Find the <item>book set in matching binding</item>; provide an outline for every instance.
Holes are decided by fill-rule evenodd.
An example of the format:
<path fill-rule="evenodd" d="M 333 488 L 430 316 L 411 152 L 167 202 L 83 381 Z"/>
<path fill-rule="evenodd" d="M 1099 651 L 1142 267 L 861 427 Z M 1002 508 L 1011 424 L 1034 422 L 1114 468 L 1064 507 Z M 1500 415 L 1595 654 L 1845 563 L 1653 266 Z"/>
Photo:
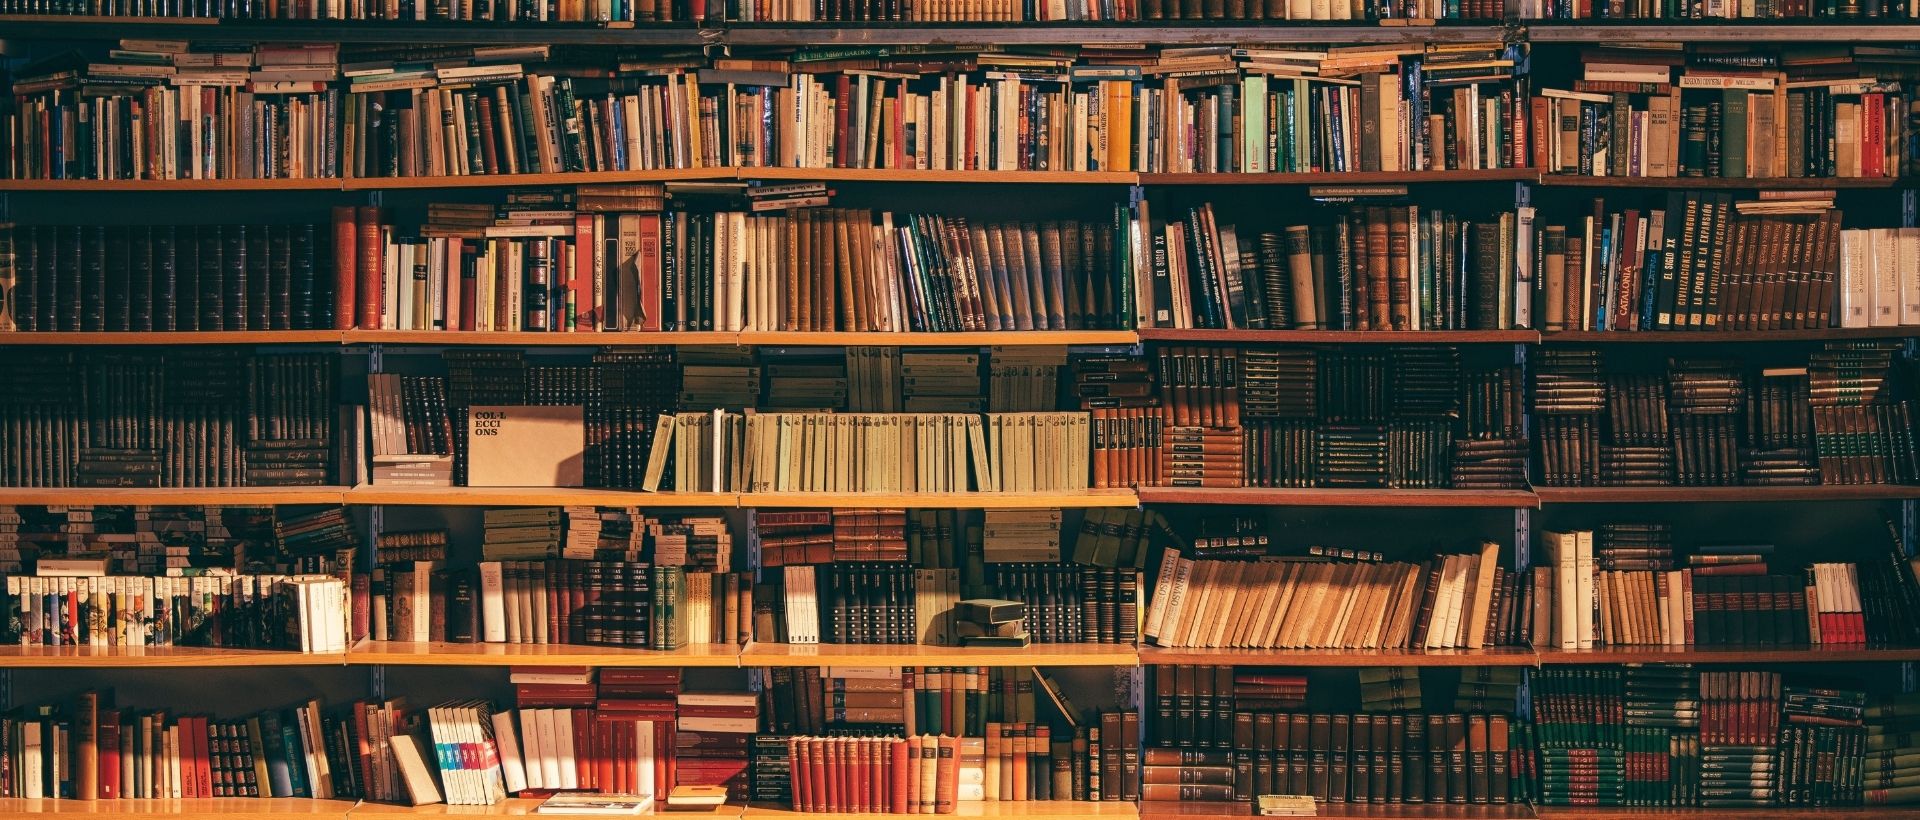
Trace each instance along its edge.
<path fill-rule="evenodd" d="M 1540 483 L 1552 486 L 1715 486 L 1805 484 L 1901 484 L 1915 480 L 1915 455 L 1908 404 L 1888 379 L 1893 347 L 1883 343 L 1830 343 L 1802 358 L 1756 369 L 1751 363 L 1711 358 L 1673 358 L 1664 373 L 1610 366 L 1617 361 L 1596 350 L 1549 350 L 1535 371 L 1533 408 L 1540 447 Z"/>
<path fill-rule="evenodd" d="M 43 331 L 142 331 L 301 330 L 333 327 L 328 256 L 314 224 L 262 225 L 5 226 L 3 242 L 10 244 L 11 303 L 0 315 L 0 330 Z"/>
<path fill-rule="evenodd" d="M 330 355 L 171 349 L 165 352 L 113 351 L 72 352 L 14 351 L 0 365 L 5 382 L 15 386 L 0 402 L 0 447 L 0 485 L 13 486 L 159 487 L 324 485 L 332 483 L 337 413 L 334 379 L 337 357 Z"/>

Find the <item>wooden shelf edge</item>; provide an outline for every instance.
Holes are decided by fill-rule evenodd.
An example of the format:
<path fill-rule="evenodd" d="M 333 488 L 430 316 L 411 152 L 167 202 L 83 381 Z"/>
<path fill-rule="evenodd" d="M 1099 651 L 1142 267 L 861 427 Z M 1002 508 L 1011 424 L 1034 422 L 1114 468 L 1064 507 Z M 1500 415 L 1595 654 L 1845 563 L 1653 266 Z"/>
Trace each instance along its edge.
<path fill-rule="evenodd" d="M 1177 328 L 1143 328 L 1138 331 L 1139 340 L 1226 343 L 1429 344 L 1538 344 L 1542 335 L 1534 330 L 1463 331 L 1398 331 L 1203 329 Z"/>
<path fill-rule="evenodd" d="M 1138 805 L 1129 801 L 988 801 L 984 802 L 966 801 L 957 804 L 955 813 L 943 817 L 1014 818 L 1021 820 L 1052 820 L 1056 818 L 1134 818 L 1139 816 Z M 842 820 L 879 820 L 904 817 L 906 815 L 873 813 L 802 812 L 783 805 L 759 803 L 747 806 L 742 817 L 749 818 L 805 818 L 824 817 Z"/>
<path fill-rule="evenodd" d="M 267 506 L 303 504 L 343 504 L 347 488 L 335 486 L 297 487 L 157 488 L 26 488 L 0 487 L 0 504 L 53 505 L 139 505 Z"/>
<path fill-rule="evenodd" d="M 1619 646 L 1569 650 L 1554 648 L 1540 648 L 1537 653 L 1541 665 L 1593 665 L 1627 663 L 1867 663 L 1920 661 L 1920 648 L 1908 647 L 1825 646 L 1769 647 Z"/>
<path fill-rule="evenodd" d="M 339 666 L 347 662 L 345 653 L 305 653 L 288 650 L 160 646 L 148 647 L 24 646 L 0 646 L 0 668 L 181 668 L 206 668 L 252 666 Z"/>
<path fill-rule="evenodd" d="M 1872 501 L 1920 499 L 1920 486 L 1902 485 L 1805 485 L 1801 486 L 1726 486 L 1704 487 L 1672 486 L 1650 487 L 1536 487 L 1534 491 L 1543 504 L 1643 503 L 1730 503 L 1816 501 Z"/>
<path fill-rule="evenodd" d="M 1125 508 L 1138 506 L 1139 500 L 1133 491 L 1124 489 L 1088 489 L 1075 491 L 1019 493 L 1005 492 L 915 493 L 836 493 L 770 492 L 742 493 L 738 495 L 738 507 L 770 509 L 848 507 L 900 507 L 924 509 L 974 509 Z"/>
<path fill-rule="evenodd" d="M 484 643 L 446 643 L 363 641 L 344 654 L 343 663 L 356 666 L 524 666 L 534 665 L 630 667 L 736 668 L 740 666 L 741 647 L 727 644 L 697 644 L 671 650 L 548 644 Z"/>
<path fill-rule="evenodd" d="M 689 493 L 580 488 L 442 487 L 404 487 L 384 486 L 377 484 L 350 487 L 343 493 L 344 503 L 356 505 L 425 506 L 567 506 L 571 505 L 628 506 L 671 508 L 709 507 L 725 508 L 738 506 L 738 494 L 729 492 Z"/>
<path fill-rule="evenodd" d="M 1892 188 L 1900 184 L 1900 179 L 1889 177 L 1652 177 L 1599 176 L 1548 173 L 1538 175 L 1538 183 L 1544 187 L 1576 187 L 1686 189 L 1767 189 L 1778 190 L 1877 189 Z"/>
<path fill-rule="evenodd" d="M 1127 667 L 1139 665 L 1139 654 L 1134 646 L 1114 644 L 1034 644 L 1025 648 L 980 648 L 913 645 L 884 645 L 788 644 L 755 642 L 745 645 L 740 656 L 743 667 L 772 667 L 850 665 L 939 666 L 1072 666 Z"/>
<path fill-rule="evenodd" d="M 1537 508 L 1542 499 L 1529 490 L 1371 489 L 1345 488 L 1248 488 L 1139 487 L 1137 491 L 1141 503 L 1244 505 L 1255 506 L 1355 506 L 1525 508 Z"/>
<path fill-rule="evenodd" d="M 1870 328 L 1832 328 L 1753 331 L 1553 331 L 1542 333 L 1541 342 L 1547 344 L 1581 344 L 1648 343 L 1652 344 L 1687 343 L 1808 342 L 1865 339 L 1895 339 L 1920 337 L 1920 326 Z"/>
<path fill-rule="evenodd" d="M 1533 667 L 1538 665 L 1538 656 L 1532 648 L 1504 646 L 1473 650 L 1345 649 L 1194 649 L 1143 645 L 1139 651 L 1141 665 L 1236 665 L 1291 666 L 1326 668 L 1396 666 L 1427 667 L 1475 667 L 1480 666 Z"/>

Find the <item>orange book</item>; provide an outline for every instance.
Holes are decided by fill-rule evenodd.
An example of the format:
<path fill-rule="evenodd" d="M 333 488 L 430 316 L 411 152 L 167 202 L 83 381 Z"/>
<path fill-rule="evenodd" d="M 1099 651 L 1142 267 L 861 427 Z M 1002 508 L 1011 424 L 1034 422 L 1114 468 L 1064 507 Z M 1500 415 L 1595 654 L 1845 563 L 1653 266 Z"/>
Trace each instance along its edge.
<path fill-rule="evenodd" d="M 938 752 L 938 763 L 935 799 L 935 813 L 951 814 L 956 812 L 956 799 L 959 776 L 959 738 L 943 734 L 937 738 Z"/>

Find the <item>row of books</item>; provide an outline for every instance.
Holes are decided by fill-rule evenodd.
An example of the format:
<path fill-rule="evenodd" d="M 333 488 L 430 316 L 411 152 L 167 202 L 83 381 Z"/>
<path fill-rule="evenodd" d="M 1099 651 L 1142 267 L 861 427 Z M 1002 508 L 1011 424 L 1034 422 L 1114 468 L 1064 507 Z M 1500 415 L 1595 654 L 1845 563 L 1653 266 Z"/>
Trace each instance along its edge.
<path fill-rule="evenodd" d="M 971 223 L 963 217 L 849 209 L 798 209 L 787 213 L 689 212 L 588 213 L 576 202 L 526 201 L 537 197 L 514 195 L 516 200 L 477 217 L 484 227 L 453 226 L 431 215 L 416 237 L 386 222 L 378 208 L 336 209 L 335 236 L 354 252 L 337 251 L 339 288 L 367 299 L 356 321 L 368 329 L 519 331 L 679 330 L 950 331 L 1106 328 L 1132 324 L 1130 245 L 1114 238 L 1121 214 L 1107 224 L 1076 220 Z M 660 192 L 665 186 L 637 183 L 618 188 Z"/>
<path fill-rule="evenodd" d="M 0 571 L 9 576 L 82 572 L 127 576 L 154 576 L 212 570 L 231 570 L 249 574 L 296 574 L 328 572 L 341 551 L 354 545 L 343 514 L 336 518 L 337 509 L 322 509 L 309 514 L 288 512 L 283 523 L 274 507 L 103 505 L 0 505 Z M 292 555 L 287 547 L 295 546 L 301 556 Z"/>
<path fill-rule="evenodd" d="M 1497 567 L 1498 546 L 1486 543 L 1477 553 L 1441 556 L 1423 564 L 1316 559 L 1236 561 L 1187 559 L 1172 549 L 1163 553 L 1143 628 L 1144 637 L 1160 646 L 1230 648 L 1471 648 L 1528 643 L 1526 585 L 1519 574 Z"/>
<path fill-rule="evenodd" d="M 1914 10 L 1905 4 L 1878 2 L 1841 2 L 1830 0 L 1815 2 L 1788 0 L 1757 0 L 1753 3 L 1712 2 L 1703 4 L 1639 1 L 1630 2 L 1546 2 L 1542 0 L 1530 0 L 1519 7 L 1522 19 L 1584 20 L 1591 19 L 1712 20 L 1749 19 L 1773 20 L 1788 19 L 1840 20 L 1845 19 L 1881 19 L 1904 20 L 1913 16 Z"/>
<path fill-rule="evenodd" d="M 1524 243 L 1533 208 L 1473 221 L 1441 209 L 1405 205 L 1353 206 L 1344 214 L 1335 212 L 1330 226 L 1291 225 L 1281 233 L 1240 234 L 1233 225 L 1219 224 L 1211 204 L 1189 209 L 1183 220 L 1146 221 L 1146 207 L 1140 206 L 1142 234 L 1151 238 L 1151 282 L 1141 282 L 1142 327 L 1393 330 L 1499 329 L 1531 326 L 1534 259 Z"/>
<path fill-rule="evenodd" d="M 1107 569 L 1059 563 L 992 564 L 984 584 L 964 587 L 959 570 L 917 569 L 908 565 L 858 562 L 827 565 L 788 565 L 752 593 L 765 602 L 755 614 L 754 633 L 759 641 L 799 644 L 905 644 L 1024 648 L 1031 642 L 1132 644 L 1137 637 L 1139 580 L 1133 568 Z M 961 598 L 963 587 L 994 597 Z"/>
<path fill-rule="evenodd" d="M 1737 201 L 1729 194 L 1673 192 L 1660 209 L 1607 212 L 1603 201 L 1595 199 L 1593 213 L 1574 225 L 1541 227 L 1544 327 L 1548 330 L 1772 330 L 1798 328 L 1893 326 L 1920 321 L 1920 268 L 1911 271 L 1898 252 L 1908 229 L 1840 229 L 1841 213 L 1833 207 L 1832 192 L 1765 192 L 1757 200 Z"/>
<path fill-rule="evenodd" d="M 1611 372 L 1600 350 L 1548 350 L 1534 374 L 1534 400 L 1543 484 L 1561 486 L 1618 485 L 1646 486 L 1691 485 L 1887 484 L 1911 482 L 1915 465 L 1907 402 L 1890 383 L 1893 347 L 1878 343 L 1835 344 L 1754 373 L 1740 362 L 1708 358 L 1674 358 L 1664 373 Z"/>
<path fill-rule="evenodd" d="M 1534 569 L 1533 586 L 1549 593 L 1536 602 L 1534 630 L 1542 642 L 1567 649 L 1609 645 L 1832 645 L 1900 643 L 1918 634 L 1909 612 L 1920 589 L 1911 563 L 1896 555 L 1863 563 L 1815 562 L 1796 575 L 1770 573 L 1766 562 L 1773 546 L 1762 544 L 1700 545 L 1686 559 L 1686 568 L 1679 568 L 1670 548 L 1608 544 L 1621 534 L 1604 528 L 1597 551 L 1594 531 L 1545 532 L 1546 562 Z M 1609 564 L 1651 568 L 1608 568 Z"/>
<path fill-rule="evenodd" d="M 1831 191 L 1767 192 L 1749 201 L 1715 193 L 1672 192 L 1661 208 L 1594 209 L 1568 224 L 1547 224 L 1531 206 L 1477 220 L 1413 204 L 1329 207 L 1329 222 L 1258 233 L 1221 223 L 1210 203 L 1165 220 L 1144 201 L 1114 207 L 1113 219 L 975 223 L 964 216 L 805 208 L 779 213 L 664 211 L 656 204 L 630 214 L 593 211 L 586 185 L 577 192 L 516 192 L 501 205 L 433 205 L 418 230 L 402 230 L 380 207 L 335 207 L 332 281 L 311 225 L 15 227 L 11 272 L 0 266 L 0 283 L 17 297 L 0 312 L 0 331 L 349 329 L 572 332 L 634 330 L 917 332 L 1135 327 L 1390 330 L 1505 329 L 1539 325 L 1548 330 L 1759 329 L 1920 325 L 1920 264 L 1912 261 L 1915 229 L 1842 227 Z M 618 185 L 620 202 L 665 202 L 666 183 Z M 433 208 L 469 209 L 453 217 Z"/>
<path fill-rule="evenodd" d="M 313 224 L 262 225 L 0 226 L 0 287 L 9 297 L 0 313 L 0 331 L 44 331 L 301 330 L 333 327 L 326 248 L 316 244 L 317 228 Z"/>
<path fill-rule="evenodd" d="M 1740 178 L 1823 177 L 1865 178 L 1902 176 L 1912 170 L 1913 151 L 1905 145 L 1909 128 L 1909 104 L 1899 87 L 1907 72 L 1902 50 L 1867 46 L 1712 49 L 1688 49 L 1678 44 L 1609 44 L 1580 51 L 1582 77 L 1571 90 L 1543 89 L 1531 100 L 1534 166 L 1553 173 L 1623 177 L 1717 177 Z"/>
<path fill-rule="evenodd" d="M 332 576 L 201 575 L 197 576 L 128 577 L 103 576 L 49 577 L 16 575 L 5 578 L 9 620 L 17 625 L 20 646 L 142 647 L 147 646 L 217 646 L 327 653 L 344 651 L 349 643 L 349 599 L 347 582 Z"/>
<path fill-rule="evenodd" d="M 686 567 L 635 562 L 561 560 L 545 561 L 482 561 L 473 572 L 442 569 L 437 562 L 398 562 L 375 571 L 370 591 L 372 611 L 368 634 L 372 639 L 412 642 L 559 644 L 625 646 L 672 650 L 690 644 L 738 644 L 747 614 L 752 612 L 752 588 L 740 574 L 690 571 Z"/>
<path fill-rule="evenodd" d="M 1088 417 L 1082 413 L 898 414 L 760 413 L 743 415 L 715 410 L 712 414 L 683 414 L 663 418 L 654 438 L 648 489 L 656 487 L 671 463 L 673 488 L 682 491 L 860 492 L 869 491 L 941 492 L 994 491 L 1022 492 L 1085 489 L 1088 481 Z M 1043 461 L 1032 456 L 1043 451 L 1061 456 Z"/>
<path fill-rule="evenodd" d="M 13 87 L 20 104 L 8 117 L 8 173 L 24 179 L 146 179 L 429 176 L 682 168 L 765 167 L 1194 172 L 1469 170 L 1526 166 L 1529 122 L 1513 75 L 1524 48 L 1488 43 L 1276 49 L 1217 46 L 1048 50 L 1039 54 L 970 48 L 873 49 L 710 61 L 698 55 L 629 61 L 600 76 L 576 76 L 568 52 L 544 47 L 477 49 L 441 60 L 377 51 L 341 83 L 338 46 L 299 49 L 297 68 L 271 72 L 278 50 L 232 58 L 211 77 L 193 76 L 211 44 L 131 41 L 100 62 L 58 60 L 27 67 Z M 195 128 L 149 132 L 149 120 L 198 122 Z"/>
<path fill-rule="evenodd" d="M 1697 671 L 1689 665 L 1632 665 L 1620 669 L 1544 670 L 1535 680 L 1536 728 L 1540 746 L 1541 798 L 1545 805 L 1741 808 L 1846 806 L 1876 799 L 1865 773 L 1872 757 L 1870 729 L 1863 728 L 1869 698 L 1856 682 L 1820 680 L 1790 684 L 1779 672 L 1740 670 Z M 1911 798 L 1895 789 L 1878 791 L 1879 799 L 1901 803 Z M 1594 714 L 1609 715 L 1613 718 L 1595 723 Z"/>
<path fill-rule="evenodd" d="M 135 487 L 322 485 L 332 483 L 337 411 L 334 378 L 338 358 L 332 355 L 204 350 L 82 352 L 15 350 L 0 363 L 0 382 L 12 386 L 0 402 L 0 449 L 8 454 L 0 468 L 0 485 L 23 487 L 46 486 Z"/>

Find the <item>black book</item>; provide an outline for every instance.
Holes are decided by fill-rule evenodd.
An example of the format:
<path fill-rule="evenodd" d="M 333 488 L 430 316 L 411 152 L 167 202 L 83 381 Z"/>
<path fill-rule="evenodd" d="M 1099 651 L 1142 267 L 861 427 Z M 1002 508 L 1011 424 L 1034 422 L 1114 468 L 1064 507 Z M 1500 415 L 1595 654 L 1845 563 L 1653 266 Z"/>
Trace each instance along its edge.
<path fill-rule="evenodd" d="M 84 277 L 82 228 L 75 226 L 63 226 L 56 229 L 57 238 L 56 257 L 58 284 L 56 307 L 58 314 L 58 329 L 62 331 L 75 331 L 84 329 L 83 304 Z"/>
<path fill-rule="evenodd" d="M 199 321 L 199 330 L 211 331 L 224 330 L 225 302 L 223 290 L 223 229 L 219 226 L 200 226 L 197 231 L 197 245 L 195 290 L 198 299 Z"/>
<path fill-rule="evenodd" d="M 168 331 L 186 328 L 183 315 L 191 310 L 191 304 L 185 312 L 178 307 L 180 293 L 177 261 L 178 229 L 174 226 L 156 226 L 151 232 L 152 296 L 155 314 L 154 329 Z"/>
<path fill-rule="evenodd" d="M 322 294 L 316 293 L 316 234 L 314 225 L 310 223 L 292 226 L 274 236 L 284 239 L 286 247 L 284 253 L 275 244 L 274 257 L 277 265 L 284 258 L 284 265 L 276 294 L 276 317 L 284 317 L 284 325 L 278 319 L 274 327 L 305 330 L 332 326 L 330 316 L 322 316 L 321 304 L 331 307 L 332 300 L 317 301 Z M 469 280 L 462 286 L 471 287 L 472 256 L 462 255 L 467 268 L 462 274 Z"/>
<path fill-rule="evenodd" d="M 223 301 L 222 330 L 248 330 L 251 314 L 249 307 L 251 269 L 248 262 L 250 248 L 246 226 L 228 225 L 221 228 L 221 255 L 220 279 Z"/>
<path fill-rule="evenodd" d="M 269 265 L 268 228 L 264 226 L 234 226 L 236 230 L 243 232 L 245 249 L 243 286 L 246 294 L 246 301 L 241 314 L 244 318 L 244 328 L 252 330 L 264 330 L 272 328 L 270 313 L 272 295 L 277 292 L 271 289 Z"/>
<path fill-rule="evenodd" d="M 151 331 L 157 329 L 156 318 L 159 308 L 155 282 L 153 237 L 156 229 L 148 226 L 138 226 L 130 229 L 127 262 L 129 266 L 130 329 L 136 331 Z"/>
<path fill-rule="evenodd" d="M 44 287 L 37 269 L 37 259 L 41 252 L 41 227 L 23 226 L 14 230 L 15 285 L 12 297 L 14 301 L 14 315 L 17 329 L 23 331 L 34 331 L 42 329 L 40 314 L 43 303 L 40 297 L 40 290 Z"/>
<path fill-rule="evenodd" d="M 137 300 L 142 301 L 132 290 L 133 279 L 130 262 L 130 249 L 129 228 L 117 226 L 105 229 L 104 270 L 106 302 L 105 306 L 104 329 L 114 331 L 125 331 L 133 329 L 132 314 L 132 303 Z"/>
<path fill-rule="evenodd" d="M 81 311 L 79 330 L 99 331 L 108 329 L 108 294 L 109 286 L 106 260 L 107 233 L 104 226 L 85 226 L 78 229 L 80 275 L 77 284 Z"/>

